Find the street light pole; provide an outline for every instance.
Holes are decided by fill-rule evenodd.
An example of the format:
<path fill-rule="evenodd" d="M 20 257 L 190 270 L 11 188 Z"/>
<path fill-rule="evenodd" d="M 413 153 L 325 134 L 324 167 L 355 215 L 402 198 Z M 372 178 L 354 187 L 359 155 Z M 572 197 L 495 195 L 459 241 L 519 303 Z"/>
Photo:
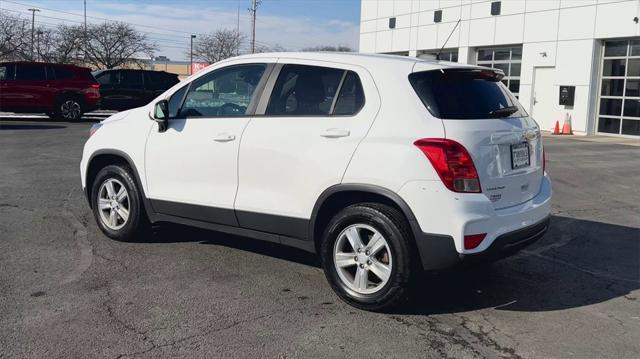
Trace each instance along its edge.
<path fill-rule="evenodd" d="M 37 34 L 37 48 L 38 60 L 42 60 L 41 56 L 40 45 L 40 37 L 43 33 L 43 31 L 39 29 L 36 34 Z"/>
<path fill-rule="evenodd" d="M 252 0 L 252 6 L 250 10 L 252 18 L 251 19 L 252 27 L 251 48 L 251 53 L 255 53 L 255 39 L 256 19 L 256 14 L 258 2 L 257 0 Z"/>
<path fill-rule="evenodd" d="M 88 44 L 87 31 L 87 24 L 86 5 L 86 0 L 84 0 L 84 48 L 84 52 L 83 61 L 85 66 L 87 62 L 87 48 Z"/>
<path fill-rule="evenodd" d="M 31 59 L 33 62 L 34 58 L 34 49 L 35 41 L 34 37 L 35 33 L 35 12 L 39 12 L 40 10 L 36 8 L 31 8 L 26 10 L 32 12 L 32 18 L 31 37 Z"/>
<path fill-rule="evenodd" d="M 190 37 L 190 63 L 189 74 L 191 75 L 193 71 L 193 39 L 197 37 L 193 33 Z"/>

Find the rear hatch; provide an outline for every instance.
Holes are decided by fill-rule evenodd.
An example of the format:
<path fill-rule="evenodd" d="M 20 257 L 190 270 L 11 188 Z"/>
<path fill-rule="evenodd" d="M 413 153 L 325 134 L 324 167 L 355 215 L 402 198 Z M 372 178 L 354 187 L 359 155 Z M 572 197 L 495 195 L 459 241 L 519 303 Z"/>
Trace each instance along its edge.
<path fill-rule="evenodd" d="M 431 70 L 411 73 L 409 79 L 419 97 L 433 116 L 442 120 L 446 138 L 462 144 L 470 154 L 477 170 L 482 193 L 490 199 L 496 209 L 513 206 L 530 200 L 539 192 L 543 175 L 543 151 L 539 128 L 501 81 L 503 74 L 498 70 L 469 67 Z"/>

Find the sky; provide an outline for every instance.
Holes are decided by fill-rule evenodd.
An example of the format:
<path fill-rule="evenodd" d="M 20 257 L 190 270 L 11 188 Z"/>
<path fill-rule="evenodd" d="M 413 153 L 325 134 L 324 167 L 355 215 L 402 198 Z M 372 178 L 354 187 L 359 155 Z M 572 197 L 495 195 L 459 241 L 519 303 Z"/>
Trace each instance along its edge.
<path fill-rule="evenodd" d="M 240 11 L 239 31 L 247 35 L 245 50 L 249 45 L 249 35 L 251 30 L 249 8 L 252 0 L 87 0 L 87 23 L 100 23 L 106 20 L 115 20 L 130 23 L 156 43 L 159 48 L 155 56 L 164 55 L 173 60 L 184 60 L 188 58 L 190 33 L 197 34 L 209 33 L 222 28 L 235 29 L 238 22 L 238 7 Z M 257 12 L 256 44 L 271 47 L 278 45 L 288 50 L 294 50 L 321 45 L 345 45 L 357 50 L 359 33 L 360 0 L 262 0 Z M 12 15 L 20 15 L 30 20 L 32 14 L 26 9 L 35 7 L 41 9 L 36 14 L 36 25 L 52 27 L 60 23 L 65 23 L 70 25 L 83 23 L 83 0 L 0 0 L 0 12 Z"/>

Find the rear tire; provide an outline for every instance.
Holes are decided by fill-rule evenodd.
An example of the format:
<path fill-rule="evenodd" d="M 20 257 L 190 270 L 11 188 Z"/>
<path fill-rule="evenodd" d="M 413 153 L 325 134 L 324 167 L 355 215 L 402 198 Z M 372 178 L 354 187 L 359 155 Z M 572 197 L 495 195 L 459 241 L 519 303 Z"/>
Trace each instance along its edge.
<path fill-rule="evenodd" d="M 99 171 L 92 185 L 91 194 L 92 209 L 97 223 L 102 232 L 110 238 L 122 241 L 133 241 L 140 240 L 147 235 L 150 227 L 143 205 L 141 194 L 132 176 L 132 172 L 128 165 L 108 165 Z"/>
<path fill-rule="evenodd" d="M 56 104 L 53 114 L 55 119 L 57 120 L 73 122 L 79 121 L 81 119 L 83 112 L 83 106 L 81 101 L 77 97 L 73 96 L 67 96 L 60 99 Z"/>
<path fill-rule="evenodd" d="M 412 258 L 411 244 L 412 237 L 408 224 L 401 212 L 392 207 L 374 203 L 362 203 L 346 207 L 333 217 L 323 235 L 320 251 L 325 274 L 329 283 L 338 296 L 347 303 L 360 309 L 376 311 L 389 310 L 402 304 L 408 297 L 415 271 L 416 259 Z"/>

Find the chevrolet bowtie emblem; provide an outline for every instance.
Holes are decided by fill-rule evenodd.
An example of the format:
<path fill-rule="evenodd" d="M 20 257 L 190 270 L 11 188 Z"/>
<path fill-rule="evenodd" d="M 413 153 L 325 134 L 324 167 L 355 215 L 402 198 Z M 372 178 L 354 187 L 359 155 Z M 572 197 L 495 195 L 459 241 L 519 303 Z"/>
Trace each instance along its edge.
<path fill-rule="evenodd" d="M 532 130 L 528 130 L 523 132 L 523 138 L 527 140 L 528 141 L 534 140 L 537 136 L 536 132 Z"/>

